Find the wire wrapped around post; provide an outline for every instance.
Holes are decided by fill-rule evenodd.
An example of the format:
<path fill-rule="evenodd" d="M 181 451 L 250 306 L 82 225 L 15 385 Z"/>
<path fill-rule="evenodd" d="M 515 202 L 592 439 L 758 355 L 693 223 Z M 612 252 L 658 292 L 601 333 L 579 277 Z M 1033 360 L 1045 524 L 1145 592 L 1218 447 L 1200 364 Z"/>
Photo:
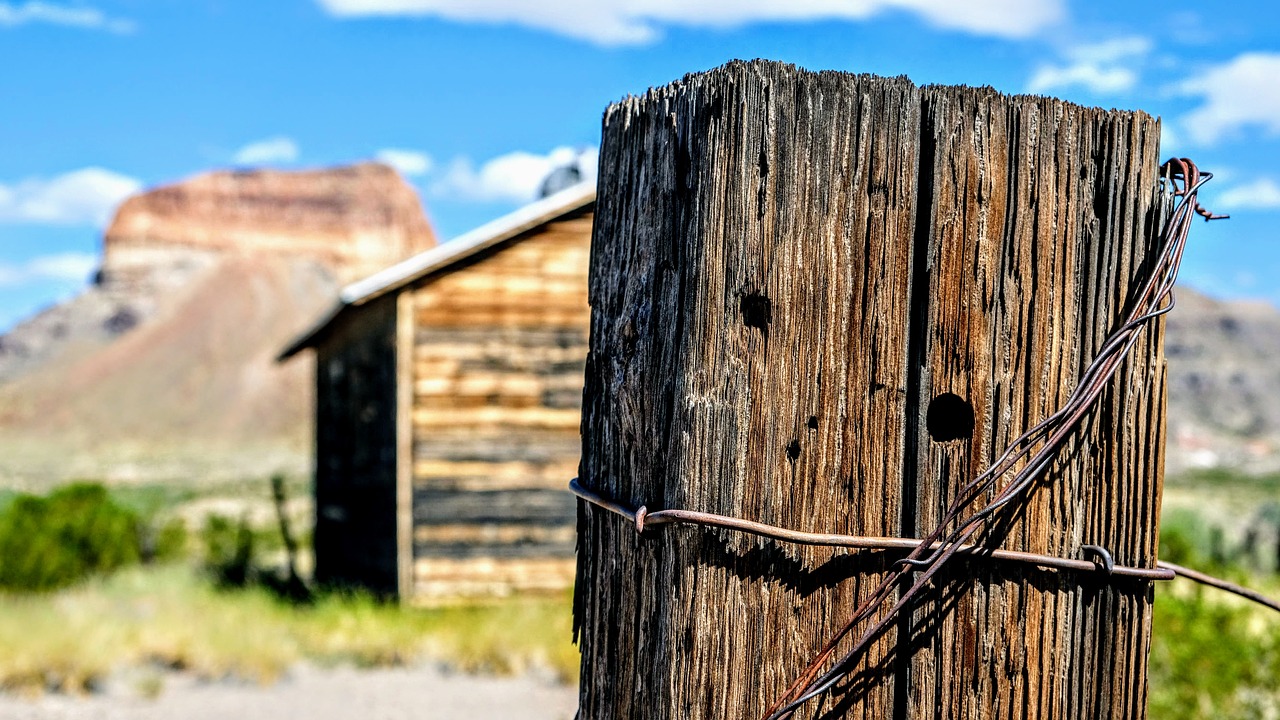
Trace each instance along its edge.
<path fill-rule="evenodd" d="M 1157 250 L 1147 275 L 1137 281 L 1135 301 L 1116 329 L 1107 336 L 1064 404 L 1013 441 L 989 467 L 962 487 L 931 531 L 920 539 L 852 536 L 803 532 L 727 516 L 682 509 L 631 508 L 572 481 L 571 488 L 583 501 L 618 515 L 632 523 L 638 533 L 668 524 L 690 524 L 724 529 L 796 544 L 906 553 L 853 611 L 852 616 L 826 643 L 780 697 L 764 712 L 764 720 L 785 720 L 804 703 L 829 691 L 852 673 L 870 644 L 897 620 L 954 557 L 963 556 L 1029 564 L 1059 570 L 1096 573 L 1108 578 L 1127 577 L 1144 581 L 1169 580 L 1178 575 L 1228 590 L 1280 611 L 1280 604 L 1240 587 L 1166 562 L 1150 568 L 1116 565 L 1108 549 L 1094 545 L 1078 546 L 1089 558 L 1065 558 L 989 547 L 973 542 L 980 531 L 1017 506 L 1045 474 L 1102 395 L 1148 324 L 1174 308 L 1173 290 L 1193 218 L 1220 219 L 1200 206 L 1196 195 L 1212 174 L 1200 172 L 1194 163 L 1185 158 L 1167 161 L 1162 169 L 1167 191 L 1177 200 L 1157 238 Z M 836 658 L 837 650 L 855 630 L 860 631 L 851 646 Z M 890 599 L 899 587 L 903 588 L 895 600 Z M 990 498 L 979 507 L 979 498 Z"/>
<path fill-rule="evenodd" d="M 1147 324 L 1174 308 L 1173 290 L 1194 214 L 1199 214 L 1207 220 L 1220 218 L 1201 208 L 1196 193 L 1213 175 L 1200 171 L 1190 159 L 1170 159 L 1162 168 L 1171 191 L 1178 201 L 1160 235 L 1160 252 L 1149 276 L 1143 282 L 1133 309 L 1105 342 L 1065 404 L 1014 441 L 992 465 L 963 488 L 944 513 L 941 520 L 856 609 L 848 622 L 836 633 L 764 716 L 765 720 L 784 720 L 805 702 L 828 691 L 853 671 L 859 658 L 873 639 L 889 627 L 940 571 L 1000 510 L 1023 498 L 1041 476 L 1094 405 Z M 989 503 L 960 521 L 963 512 L 1024 459 L 1025 463 Z M 823 673 L 841 642 L 856 628 L 869 621 L 854 644 Z M 901 583 L 907 586 L 898 599 L 875 620 L 870 619 Z M 949 533 L 945 529 L 959 520 L 960 524 Z"/>

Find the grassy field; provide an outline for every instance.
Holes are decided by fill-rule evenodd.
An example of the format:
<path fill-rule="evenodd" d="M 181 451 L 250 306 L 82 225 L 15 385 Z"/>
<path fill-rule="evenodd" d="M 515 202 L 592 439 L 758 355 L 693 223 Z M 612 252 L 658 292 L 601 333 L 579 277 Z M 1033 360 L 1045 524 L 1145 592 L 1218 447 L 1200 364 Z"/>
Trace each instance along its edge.
<path fill-rule="evenodd" d="M 0 594 L 0 688 L 15 692 L 90 692 L 115 671 L 125 668 L 186 672 L 204 678 L 270 683 L 298 662 L 374 667 L 438 661 L 459 671 L 504 674 L 540 669 L 571 683 L 577 676 L 578 653 L 571 643 L 570 595 L 510 599 L 467 607 L 411 610 L 360 596 L 321 594 L 308 604 L 291 604 L 257 583 L 221 589 L 209 571 L 198 510 L 221 507 L 218 498 L 185 489 L 135 485 L 111 491 L 117 502 L 156 522 L 183 516 L 191 520 L 188 556 L 164 563 L 135 565 L 48 594 Z M 1280 616 L 1184 580 L 1158 586 L 1151 657 L 1150 716 L 1162 720 L 1202 718 L 1280 718 Z M 1218 472 L 1169 479 L 1160 556 L 1234 579 L 1280 597 L 1280 477 L 1246 478 Z M 278 562 L 279 544 L 268 501 L 257 510 L 255 563 Z M 265 483 L 237 488 L 238 496 L 269 495 Z M 295 481 L 289 494 L 296 498 L 306 490 Z M 13 497 L 0 496 L 0 513 Z"/>
<path fill-rule="evenodd" d="M 204 678 L 271 682 L 301 659 L 324 665 L 344 663 L 362 667 L 388 666 L 436 660 L 461 671 L 507 674 L 540 667 L 570 682 L 577 675 L 577 652 L 570 644 L 569 597 L 511 599 L 482 605 L 434 609 L 403 609 L 367 598 L 335 595 L 321 596 L 311 605 L 292 605 L 261 589 L 218 590 L 192 568 L 181 565 L 135 567 L 52 595 L 0 596 L 0 688 L 20 692 L 87 692 L 114 670 L 123 667 L 152 667 L 185 671 Z"/>

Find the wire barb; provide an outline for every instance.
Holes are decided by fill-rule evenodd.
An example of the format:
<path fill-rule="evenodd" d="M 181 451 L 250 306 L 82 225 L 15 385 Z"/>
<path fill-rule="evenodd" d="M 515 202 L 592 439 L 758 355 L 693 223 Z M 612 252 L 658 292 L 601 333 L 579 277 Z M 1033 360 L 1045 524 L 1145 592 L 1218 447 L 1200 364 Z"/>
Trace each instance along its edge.
<path fill-rule="evenodd" d="M 1117 564 L 1111 552 L 1099 544 L 1080 545 L 1080 550 L 1096 556 L 1096 560 L 1074 559 L 987 547 L 972 541 L 981 529 L 990 525 L 1003 508 L 1015 507 L 1046 472 L 1104 392 L 1149 322 L 1174 309 L 1173 290 L 1194 214 L 1209 220 L 1226 219 L 1200 206 L 1196 193 L 1213 174 L 1200 171 L 1190 159 L 1175 157 L 1162 166 L 1162 178 L 1177 201 L 1164 226 L 1149 276 L 1140 279 L 1136 298 L 1130 310 L 1103 342 L 1064 405 L 1014 440 L 995 462 L 961 489 L 934 529 L 920 539 L 851 536 L 803 532 L 736 518 L 688 510 L 670 509 L 650 512 L 645 505 L 635 509 L 594 493 L 574 478 L 569 487 L 581 500 L 631 520 L 640 536 L 647 528 L 670 524 L 694 524 L 741 532 L 791 543 L 855 549 L 907 551 L 906 557 L 897 561 L 775 703 L 765 712 L 764 720 L 785 720 L 807 701 L 826 693 L 852 673 L 863 651 L 909 607 L 953 557 L 957 555 L 1023 563 L 1043 567 L 1149 580 L 1169 580 L 1178 575 L 1232 592 L 1279 611 L 1280 603 L 1245 588 L 1171 563 L 1159 563 L 1152 569 Z M 837 650 L 856 628 L 862 628 L 851 648 L 832 662 Z M 992 498 L 983 506 L 972 509 L 983 496 Z M 1006 485 L 996 488 L 997 480 L 1012 475 Z M 889 599 L 901 587 L 897 600 Z"/>

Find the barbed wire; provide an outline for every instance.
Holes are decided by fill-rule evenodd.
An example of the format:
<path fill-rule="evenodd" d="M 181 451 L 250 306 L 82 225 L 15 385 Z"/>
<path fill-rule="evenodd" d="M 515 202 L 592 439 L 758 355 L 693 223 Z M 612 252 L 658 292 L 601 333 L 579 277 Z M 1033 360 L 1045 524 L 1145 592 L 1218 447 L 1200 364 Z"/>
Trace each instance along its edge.
<path fill-rule="evenodd" d="M 998 512 L 1022 499 L 1047 470 L 1101 395 L 1137 341 L 1147 323 L 1171 311 L 1175 303 L 1173 291 L 1194 213 L 1208 220 L 1226 218 L 1209 212 L 1198 203 L 1198 191 L 1213 175 L 1199 170 L 1190 159 L 1171 159 L 1162 166 L 1162 177 L 1177 201 L 1161 233 L 1158 254 L 1128 314 L 1104 342 L 1063 406 L 1014 440 L 993 464 L 962 488 L 931 532 L 921 539 L 872 537 L 808 533 L 736 518 L 688 510 L 671 509 L 649 512 L 644 505 L 636 510 L 587 489 L 576 479 L 569 484 L 572 491 L 585 501 L 631 520 L 639 534 L 649 527 L 673 524 L 693 524 L 721 528 L 803 545 L 863 549 L 908 551 L 855 609 L 851 618 L 834 634 L 778 700 L 765 712 L 764 720 L 785 720 L 806 702 L 825 693 L 850 675 L 869 644 L 892 624 L 949 561 L 957 555 L 1028 564 L 1061 570 L 1102 572 L 1106 575 L 1156 581 L 1180 576 L 1240 595 L 1280 612 L 1280 603 L 1240 586 L 1172 563 L 1158 563 L 1154 569 L 1116 565 L 1108 549 L 1093 544 L 1080 547 L 1098 558 L 1094 561 L 991 548 L 970 541 Z M 1021 467 L 988 503 L 961 520 L 962 515 L 1021 463 Z M 858 626 L 868 623 L 852 646 L 824 672 L 840 645 Z M 872 619 L 900 585 L 907 587 L 877 618 Z"/>
<path fill-rule="evenodd" d="M 855 609 L 852 617 L 830 640 L 765 715 L 765 720 L 784 720 L 807 701 L 827 692 L 852 672 L 857 658 L 912 602 L 965 543 L 972 539 L 996 512 L 1019 499 L 1040 479 L 1113 377 L 1148 322 L 1171 311 L 1175 304 L 1173 291 L 1194 212 L 1208 219 L 1217 218 L 1198 204 L 1198 191 L 1213 175 L 1201 172 L 1189 158 L 1169 160 L 1161 169 L 1177 202 L 1162 232 L 1157 258 L 1127 317 L 1106 340 L 1063 407 L 1017 438 L 994 464 L 961 490 L 936 526 L 906 558 L 882 580 L 870 596 Z M 870 620 L 900 583 L 907 587 L 879 618 L 871 621 L 852 646 L 827 671 L 819 675 L 840 644 L 857 626 Z M 949 533 L 945 531 L 970 506 L 1023 459 L 1027 462 L 987 505 L 971 515 Z"/>

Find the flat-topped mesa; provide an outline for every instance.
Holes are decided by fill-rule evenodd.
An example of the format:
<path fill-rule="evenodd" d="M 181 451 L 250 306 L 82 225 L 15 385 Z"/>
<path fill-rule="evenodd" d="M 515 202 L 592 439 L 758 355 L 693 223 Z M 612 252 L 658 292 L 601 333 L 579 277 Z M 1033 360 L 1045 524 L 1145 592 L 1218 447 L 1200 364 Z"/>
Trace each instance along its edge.
<path fill-rule="evenodd" d="M 415 192 L 392 168 L 374 162 L 348 166 L 304 171 L 253 170 L 215 171 L 151 190 L 124 201 L 104 237 L 103 279 L 118 279 L 142 271 L 193 259 L 193 254 L 260 253 L 312 257 L 329 268 L 340 282 L 350 282 L 435 245 L 435 237 Z"/>

